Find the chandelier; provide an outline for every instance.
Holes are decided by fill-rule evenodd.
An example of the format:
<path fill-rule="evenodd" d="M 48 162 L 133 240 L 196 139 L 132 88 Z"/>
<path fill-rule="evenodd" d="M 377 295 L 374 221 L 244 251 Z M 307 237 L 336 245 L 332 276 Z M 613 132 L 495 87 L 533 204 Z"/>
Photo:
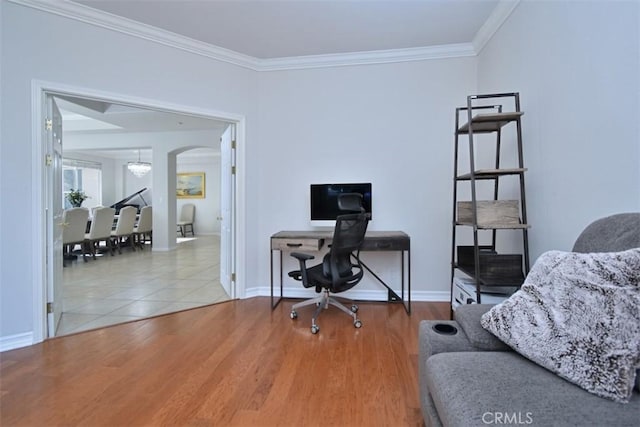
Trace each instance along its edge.
<path fill-rule="evenodd" d="M 138 150 L 138 161 L 134 162 L 128 162 L 127 167 L 130 172 L 138 178 L 142 177 L 148 173 L 151 169 L 151 163 L 147 162 L 142 162 L 140 159 L 140 150 Z"/>

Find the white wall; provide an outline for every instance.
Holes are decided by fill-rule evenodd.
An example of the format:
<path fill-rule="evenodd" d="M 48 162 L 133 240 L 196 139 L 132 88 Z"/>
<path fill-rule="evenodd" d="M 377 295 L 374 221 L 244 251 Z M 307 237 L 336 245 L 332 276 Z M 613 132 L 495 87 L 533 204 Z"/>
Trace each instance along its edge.
<path fill-rule="evenodd" d="M 370 230 L 402 230 L 411 236 L 413 298 L 445 300 L 449 284 L 454 110 L 475 87 L 476 58 L 461 58 L 406 63 L 263 73 L 260 77 L 259 143 L 254 154 L 259 160 L 259 194 L 261 198 L 259 225 L 260 245 L 259 275 L 266 286 L 269 275 L 269 236 L 281 230 L 309 229 L 309 184 L 328 182 L 372 182 L 373 215 Z M 376 273 L 399 289 L 399 255 L 391 253 L 363 253 L 363 259 Z M 376 290 L 384 297 L 387 291 L 368 276 L 354 291 Z M 288 282 L 285 294 L 300 293 L 300 283 Z M 285 270 L 295 266 L 287 256 Z"/>
<path fill-rule="evenodd" d="M 636 1 L 612 2 L 607 1 L 587 2 L 541 2 L 523 1 L 480 54 L 478 69 L 478 86 L 481 93 L 520 91 L 524 115 L 522 120 L 525 164 L 529 169 L 526 175 L 528 212 L 532 227 L 529 233 L 532 261 L 544 251 L 555 249 L 570 251 L 575 240 L 584 227 L 597 218 L 615 213 L 640 210 L 640 14 L 640 4 Z"/>
<path fill-rule="evenodd" d="M 197 235 L 204 234 L 220 234 L 220 220 L 218 219 L 220 215 L 220 156 L 208 156 L 202 160 L 195 159 L 191 157 L 185 157 L 188 152 L 177 156 L 177 172 L 205 172 L 205 198 L 201 199 L 178 199 L 176 204 L 177 210 L 177 217 L 179 217 L 182 206 L 186 203 L 192 203 L 196 207 L 195 211 L 194 230 Z"/>
<path fill-rule="evenodd" d="M 219 111 L 246 117 L 246 138 L 255 134 L 256 85 L 255 72 L 246 69 L 76 21 L 15 4 L 2 1 L 0 29 L 2 33 L 1 84 L 1 109 L 0 180 L 3 184 L 1 201 L 0 246 L 0 337 L 29 335 L 34 329 L 33 321 L 34 305 L 32 260 L 42 258 L 44 252 L 33 244 L 41 230 L 32 228 L 32 217 L 41 214 L 32 211 L 43 183 L 33 179 L 34 151 L 32 129 L 31 87 L 34 80 L 38 80 L 103 92 L 123 95 L 178 106 L 187 106 L 204 111 Z M 245 173 L 246 190 L 255 195 L 256 174 L 250 163 Z M 247 247 L 257 247 L 259 237 L 253 225 L 247 225 Z M 258 202 L 255 197 L 248 197 L 245 202 L 247 211 L 255 213 Z M 258 282 L 255 270 L 249 269 L 246 280 L 250 283 Z"/>

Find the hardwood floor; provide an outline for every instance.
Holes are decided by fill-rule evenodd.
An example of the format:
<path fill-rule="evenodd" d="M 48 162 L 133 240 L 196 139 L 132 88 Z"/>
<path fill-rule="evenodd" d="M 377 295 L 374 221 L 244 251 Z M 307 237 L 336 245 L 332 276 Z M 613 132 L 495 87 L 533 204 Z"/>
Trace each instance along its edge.
<path fill-rule="evenodd" d="M 321 330 L 317 336 L 310 333 L 312 306 L 301 309 L 297 320 L 290 320 L 289 311 L 294 300 L 285 300 L 272 312 L 268 297 L 236 300 L 49 340 L 39 345 L 0 353 L 0 426 L 149 426 L 153 425 L 218 426 L 422 426 L 417 379 L 417 334 L 419 321 L 423 319 L 446 319 L 449 315 L 448 303 L 413 302 L 410 317 L 400 304 L 359 302 L 363 328 L 355 330 L 349 317 L 334 308 L 324 311 L 318 320 Z"/>

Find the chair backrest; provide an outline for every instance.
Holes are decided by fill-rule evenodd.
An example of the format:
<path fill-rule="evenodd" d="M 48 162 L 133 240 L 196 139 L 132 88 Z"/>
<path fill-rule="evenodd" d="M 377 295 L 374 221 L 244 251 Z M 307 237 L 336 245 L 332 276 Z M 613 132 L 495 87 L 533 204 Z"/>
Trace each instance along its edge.
<path fill-rule="evenodd" d="M 332 278 L 332 292 L 340 292 L 349 289 L 359 282 L 363 275 L 362 267 L 359 260 L 358 253 L 361 246 L 364 240 L 369 220 L 369 215 L 363 212 L 362 213 L 339 215 L 337 218 L 331 245 L 330 250 L 323 261 L 323 274 L 328 278 Z"/>
<path fill-rule="evenodd" d="M 146 206 L 141 209 L 139 218 L 137 226 L 134 231 L 141 233 L 144 232 L 148 232 L 152 231 L 152 206 Z"/>
<path fill-rule="evenodd" d="M 63 223 L 65 224 L 63 230 L 63 244 L 82 242 L 85 237 L 86 230 L 89 214 L 89 209 L 81 207 L 66 209 L 63 214 Z"/>
<path fill-rule="evenodd" d="M 88 238 L 93 240 L 97 239 L 110 237 L 115 213 L 115 208 L 102 207 L 95 210 L 93 216 Z"/>
<path fill-rule="evenodd" d="M 95 212 L 96 210 L 104 207 L 105 206 L 95 206 L 91 208 L 90 213 L 90 217 L 93 218 L 95 214 Z"/>
<path fill-rule="evenodd" d="M 116 227 L 113 234 L 119 236 L 127 235 L 132 234 L 135 223 L 137 212 L 137 208 L 132 206 L 127 206 L 120 209 L 120 211 L 117 222 Z"/>
<path fill-rule="evenodd" d="M 630 249 L 640 247 L 640 212 L 634 213 L 622 213 L 609 216 L 596 220 L 585 228 L 574 244 L 573 251 L 585 253 L 592 252 L 616 252 Z"/>
<path fill-rule="evenodd" d="M 193 223 L 195 215 L 195 205 L 190 203 L 186 204 L 184 204 L 181 209 L 180 220 L 181 222 L 192 223 Z"/>
<path fill-rule="evenodd" d="M 365 212 L 363 205 L 363 198 L 362 194 L 358 193 L 343 193 L 338 196 L 338 207 L 341 211 L 355 213 Z"/>

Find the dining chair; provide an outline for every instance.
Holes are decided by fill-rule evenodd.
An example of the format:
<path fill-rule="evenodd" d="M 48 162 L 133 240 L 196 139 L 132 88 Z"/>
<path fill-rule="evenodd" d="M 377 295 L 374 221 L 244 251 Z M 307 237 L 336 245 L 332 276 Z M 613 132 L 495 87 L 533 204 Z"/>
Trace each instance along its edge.
<path fill-rule="evenodd" d="M 146 206 L 141 208 L 139 219 L 137 224 L 133 230 L 134 239 L 134 243 L 142 249 L 143 249 L 148 235 L 150 240 L 152 244 L 152 206 Z"/>
<path fill-rule="evenodd" d="M 138 209 L 130 205 L 125 207 L 121 208 L 118 216 L 115 229 L 110 234 L 112 242 L 112 251 L 113 249 L 114 243 L 120 255 L 122 252 L 121 248 L 125 238 L 128 238 L 132 248 L 135 252 L 135 247 L 133 243 L 133 232 Z"/>
<path fill-rule="evenodd" d="M 182 236 L 184 238 L 186 234 L 189 230 L 187 229 L 190 228 L 192 235 L 195 236 L 193 226 L 195 214 L 195 205 L 190 203 L 182 205 L 180 216 L 177 225 Z"/>
<path fill-rule="evenodd" d="M 86 255 L 86 249 L 84 243 L 86 230 L 89 214 L 89 209 L 82 207 L 77 207 L 64 210 L 62 218 L 63 234 L 63 266 L 66 266 L 66 260 L 71 258 L 73 249 L 78 244 L 82 246 L 82 252 L 84 261 L 87 262 Z"/>
<path fill-rule="evenodd" d="M 115 215 L 115 208 L 102 207 L 94 210 L 89 232 L 85 234 L 84 244 L 91 252 L 93 259 L 96 259 L 96 246 L 102 241 L 104 241 L 110 250 L 112 257 L 113 255 L 113 247 L 111 239 L 111 232 Z"/>

